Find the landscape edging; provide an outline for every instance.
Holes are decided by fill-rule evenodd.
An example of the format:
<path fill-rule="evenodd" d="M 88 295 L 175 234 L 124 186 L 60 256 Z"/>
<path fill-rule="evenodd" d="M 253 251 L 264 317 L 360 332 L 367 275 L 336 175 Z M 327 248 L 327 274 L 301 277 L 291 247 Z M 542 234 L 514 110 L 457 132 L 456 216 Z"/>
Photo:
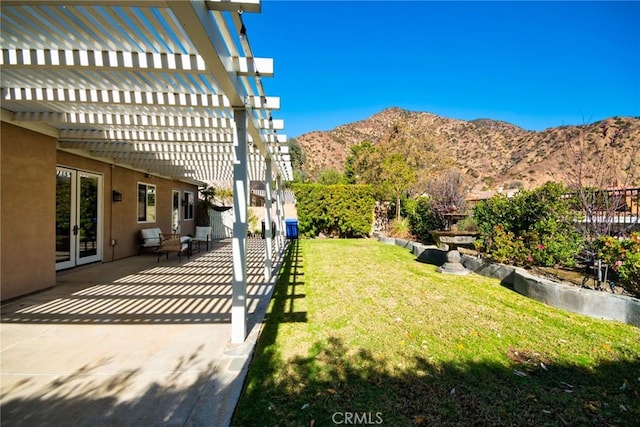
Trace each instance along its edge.
<path fill-rule="evenodd" d="M 583 288 L 538 277 L 530 274 L 527 270 L 517 267 L 494 263 L 466 255 L 462 255 L 462 263 L 467 269 L 484 276 L 500 279 L 503 285 L 527 297 L 554 307 L 595 318 L 620 321 L 640 328 L 640 300 L 636 298 Z M 396 239 L 380 235 L 377 240 L 383 243 L 392 244 L 409 249 L 421 261 L 441 266 L 445 261 L 446 252 L 435 246 L 430 246 L 402 239 Z"/>

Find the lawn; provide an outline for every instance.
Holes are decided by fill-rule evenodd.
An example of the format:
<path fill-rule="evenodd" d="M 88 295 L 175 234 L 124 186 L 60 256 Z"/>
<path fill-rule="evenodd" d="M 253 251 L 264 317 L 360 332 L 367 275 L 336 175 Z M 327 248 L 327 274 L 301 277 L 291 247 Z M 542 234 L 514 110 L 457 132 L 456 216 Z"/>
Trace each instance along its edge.
<path fill-rule="evenodd" d="M 549 307 L 520 295 L 500 285 L 499 281 L 473 274 L 464 277 L 438 274 L 434 265 L 419 263 L 408 250 L 370 240 L 292 240 L 233 422 L 233 426 L 322 426 L 342 424 L 405 426 L 420 425 L 638 425 L 640 418 L 640 329 L 621 323 L 597 320 Z"/>

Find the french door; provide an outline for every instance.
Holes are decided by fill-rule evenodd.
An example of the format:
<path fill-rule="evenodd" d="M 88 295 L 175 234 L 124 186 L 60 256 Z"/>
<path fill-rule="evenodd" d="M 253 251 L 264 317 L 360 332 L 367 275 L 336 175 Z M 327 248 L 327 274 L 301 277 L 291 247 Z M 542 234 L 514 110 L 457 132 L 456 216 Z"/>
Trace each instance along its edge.
<path fill-rule="evenodd" d="M 56 167 L 56 270 L 64 269 L 102 260 L 102 190 L 102 175 L 61 167 Z"/>

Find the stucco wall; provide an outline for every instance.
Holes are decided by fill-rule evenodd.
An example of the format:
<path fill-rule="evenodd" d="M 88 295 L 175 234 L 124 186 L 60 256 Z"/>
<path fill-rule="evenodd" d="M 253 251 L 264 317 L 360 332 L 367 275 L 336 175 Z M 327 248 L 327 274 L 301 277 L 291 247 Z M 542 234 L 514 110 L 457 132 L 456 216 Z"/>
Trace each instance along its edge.
<path fill-rule="evenodd" d="M 2 122 L 0 130 L 0 208 L 1 213 L 0 232 L 0 274 L 1 300 L 8 299 L 55 285 L 55 185 L 56 141 L 50 137 Z"/>
<path fill-rule="evenodd" d="M 184 198 L 184 191 L 192 191 L 197 198 L 197 186 L 192 185 L 159 177 L 147 175 L 141 172 L 100 162 L 65 152 L 58 151 L 58 164 L 75 168 L 103 174 L 104 180 L 104 224 L 103 261 L 106 262 L 138 254 L 139 230 L 143 228 L 153 228 L 158 227 L 164 232 L 171 232 L 171 226 L 172 190 L 179 190 L 181 198 Z M 155 223 L 138 223 L 137 218 L 137 197 L 138 183 L 152 184 L 156 186 L 156 197 L 157 219 Z M 181 234 L 194 234 L 195 226 L 195 220 L 181 220 Z M 122 194 L 122 202 L 112 202 L 112 190 L 117 191 Z M 115 246 L 110 245 L 113 239 L 117 242 Z M 184 212 L 180 211 L 181 218 Z"/>
<path fill-rule="evenodd" d="M 103 228 L 102 263 L 138 254 L 139 229 L 159 226 L 164 232 L 171 232 L 172 189 L 179 190 L 182 199 L 185 191 L 191 191 L 197 199 L 197 186 L 154 176 L 116 166 L 72 153 L 56 149 L 56 140 L 51 137 L 1 121 L 0 146 L 0 299 L 5 300 L 54 286 L 56 281 L 55 243 L 56 187 L 56 165 L 102 175 L 103 200 L 102 205 Z M 138 181 L 156 185 L 157 197 L 157 221 L 153 223 L 137 223 L 137 187 Z M 195 220 L 181 220 L 181 234 L 193 234 L 195 229 Z M 122 193 L 122 202 L 112 202 L 112 189 Z M 113 238 L 118 242 L 115 246 L 110 245 Z"/>

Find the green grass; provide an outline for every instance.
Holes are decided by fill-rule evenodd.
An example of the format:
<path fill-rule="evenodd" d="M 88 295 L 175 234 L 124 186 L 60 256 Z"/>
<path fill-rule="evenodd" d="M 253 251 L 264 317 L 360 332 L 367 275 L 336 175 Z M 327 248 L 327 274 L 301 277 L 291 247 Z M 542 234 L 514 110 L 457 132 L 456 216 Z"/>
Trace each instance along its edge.
<path fill-rule="evenodd" d="M 436 273 L 436 266 L 420 263 L 405 249 L 368 240 L 299 240 L 291 243 L 233 422 L 233 426 L 323 426 L 345 423 L 345 416 L 361 424 L 382 422 L 388 426 L 439 425 L 637 425 L 640 415 L 640 330 L 629 325 L 593 319 L 549 307 L 508 290 L 496 280 L 474 275 L 461 277 Z"/>

